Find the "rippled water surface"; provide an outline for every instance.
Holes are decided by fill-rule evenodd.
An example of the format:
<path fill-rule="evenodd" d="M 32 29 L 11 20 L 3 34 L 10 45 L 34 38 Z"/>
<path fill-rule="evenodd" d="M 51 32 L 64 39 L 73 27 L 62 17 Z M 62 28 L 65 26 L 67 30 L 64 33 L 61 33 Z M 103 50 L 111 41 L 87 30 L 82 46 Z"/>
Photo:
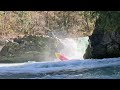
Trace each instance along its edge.
<path fill-rule="evenodd" d="M 110 58 L 108 59 L 100 59 L 94 60 L 88 59 L 90 60 L 77 60 L 63 61 L 59 61 L 41 62 L 27 62 L 23 63 L 5 64 L 0 64 L 0 78 L 3 79 L 120 79 L 120 58 Z"/>

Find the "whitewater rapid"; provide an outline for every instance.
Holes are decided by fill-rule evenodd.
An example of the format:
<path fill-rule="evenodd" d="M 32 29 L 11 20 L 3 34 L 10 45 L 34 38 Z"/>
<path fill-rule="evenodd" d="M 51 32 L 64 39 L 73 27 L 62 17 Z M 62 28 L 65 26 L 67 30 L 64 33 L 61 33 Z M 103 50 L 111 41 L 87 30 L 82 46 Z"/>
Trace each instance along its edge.
<path fill-rule="evenodd" d="M 120 58 L 110 58 L 108 59 L 102 59 L 94 60 L 90 59 L 86 60 L 77 60 L 61 61 L 57 61 L 41 62 L 34 62 L 34 61 L 22 63 L 5 64 L 0 64 L 0 78 L 5 78 L 12 79 L 10 78 L 23 79 L 27 78 L 30 79 L 66 79 L 66 78 L 70 79 L 74 79 L 89 78 L 110 78 L 109 75 L 106 76 L 100 73 L 100 68 L 108 67 L 119 66 L 120 64 Z M 119 73 L 116 75 L 120 76 Z M 95 71 L 93 71 L 93 69 L 97 70 Z M 97 73 L 99 74 L 94 74 Z M 110 70 L 112 70 L 111 68 Z M 90 71 L 91 69 L 92 71 Z M 119 72 L 118 70 L 117 72 Z M 103 74 L 103 71 L 102 72 Z"/>

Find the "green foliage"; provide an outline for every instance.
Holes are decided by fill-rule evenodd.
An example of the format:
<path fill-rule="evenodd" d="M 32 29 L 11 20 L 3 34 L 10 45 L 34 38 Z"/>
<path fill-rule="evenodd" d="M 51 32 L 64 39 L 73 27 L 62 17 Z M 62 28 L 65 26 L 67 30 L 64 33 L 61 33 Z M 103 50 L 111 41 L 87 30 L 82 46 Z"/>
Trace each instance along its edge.
<path fill-rule="evenodd" d="M 110 31 L 116 30 L 120 28 L 119 26 L 120 24 L 120 11 L 0 11 L 0 34 L 4 34 L 2 35 L 8 34 L 10 35 L 15 34 L 32 35 L 44 35 L 48 33 L 48 31 L 58 30 L 59 31 L 67 31 L 68 34 L 74 33 L 74 36 L 77 36 L 77 34 L 84 33 L 88 34 L 92 32 L 94 29 L 96 23 L 97 27 L 101 28 L 101 30 L 105 30 Z M 97 19 L 97 23 L 96 21 Z M 78 36 L 80 36 L 79 34 Z"/>
<path fill-rule="evenodd" d="M 21 35 L 45 35 L 49 32 L 48 31 L 58 30 L 59 31 L 67 31 L 68 33 L 69 34 L 74 33 L 74 35 L 75 37 L 77 33 L 78 35 L 78 37 L 81 32 L 90 33 L 94 28 L 94 26 L 95 18 L 93 18 L 91 17 L 91 13 L 93 14 L 96 12 L 90 11 L 0 11 L 0 34 L 3 35 L 7 35 L 14 36 L 16 34 Z"/>
<path fill-rule="evenodd" d="M 95 11 L 97 12 L 93 12 L 96 13 L 98 16 L 99 14 L 98 22 L 96 23 L 99 27 L 100 28 L 102 29 L 100 30 L 113 31 L 119 30 L 120 26 L 120 11 Z"/>

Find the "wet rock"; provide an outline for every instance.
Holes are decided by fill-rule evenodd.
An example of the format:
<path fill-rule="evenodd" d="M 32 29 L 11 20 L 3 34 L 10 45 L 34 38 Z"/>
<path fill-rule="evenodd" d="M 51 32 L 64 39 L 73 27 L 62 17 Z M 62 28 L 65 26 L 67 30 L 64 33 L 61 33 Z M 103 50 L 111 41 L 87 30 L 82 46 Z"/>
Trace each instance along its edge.
<path fill-rule="evenodd" d="M 100 31 L 96 29 L 95 29 L 96 31 L 92 33 L 94 34 L 90 36 L 90 39 L 89 37 L 91 44 L 90 42 L 91 48 L 91 55 L 89 56 L 83 58 L 93 58 L 98 59 L 107 58 L 120 57 L 120 30 L 113 31 L 109 31 L 101 30 L 102 33 L 100 35 Z M 89 50 L 88 52 L 87 50 L 85 54 L 89 54 Z"/>
<path fill-rule="evenodd" d="M 13 62 L 19 62 L 34 61 L 40 61 L 51 60 L 55 58 L 55 57 L 54 53 L 58 51 L 58 48 L 63 48 L 63 46 L 59 43 L 58 42 L 56 39 L 48 37 L 40 36 L 36 36 L 28 35 L 30 36 L 25 36 L 22 38 L 16 38 L 12 41 L 10 41 L 7 43 L 6 44 L 2 49 L 0 53 L 0 59 L 1 57 L 0 61 L 9 60 Z"/>

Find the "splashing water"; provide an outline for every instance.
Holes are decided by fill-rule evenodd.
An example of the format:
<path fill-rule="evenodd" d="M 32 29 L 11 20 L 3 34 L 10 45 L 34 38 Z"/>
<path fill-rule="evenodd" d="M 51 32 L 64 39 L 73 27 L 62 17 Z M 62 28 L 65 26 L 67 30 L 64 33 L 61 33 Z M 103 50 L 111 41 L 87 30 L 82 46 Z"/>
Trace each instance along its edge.
<path fill-rule="evenodd" d="M 90 38 L 86 37 L 82 37 L 78 38 L 73 38 L 75 39 L 71 38 L 59 39 L 62 44 L 64 45 L 64 49 L 63 49 L 59 52 L 63 54 L 66 56 L 70 59 L 83 59 L 83 56 L 87 47 L 89 43 L 88 40 Z"/>

